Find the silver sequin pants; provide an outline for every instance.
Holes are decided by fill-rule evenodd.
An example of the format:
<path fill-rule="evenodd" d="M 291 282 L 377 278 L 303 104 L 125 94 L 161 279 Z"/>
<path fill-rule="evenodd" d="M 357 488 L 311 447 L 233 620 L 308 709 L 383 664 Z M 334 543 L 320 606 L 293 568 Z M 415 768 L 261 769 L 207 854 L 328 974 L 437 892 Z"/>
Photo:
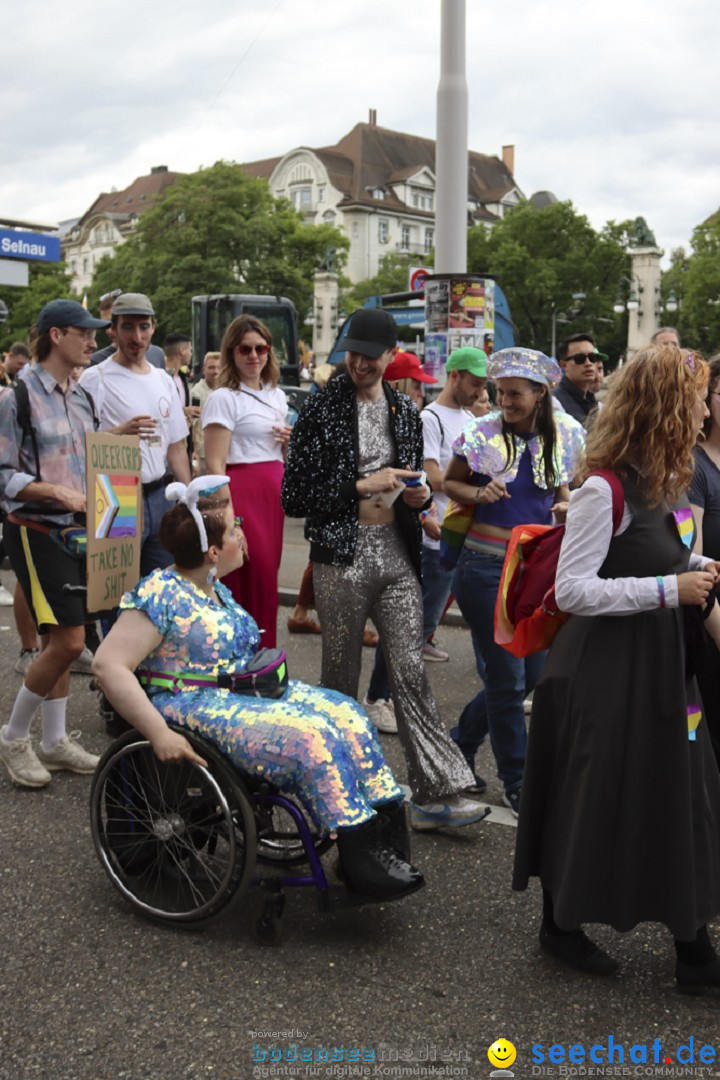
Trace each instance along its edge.
<path fill-rule="evenodd" d="M 408 780 L 415 802 L 425 805 L 462 790 L 474 779 L 462 756 L 444 728 L 427 679 L 422 654 L 423 605 L 421 587 L 396 526 L 392 525 L 361 525 L 353 564 L 349 568 L 314 563 L 316 606 L 322 628 L 322 685 L 357 698 L 361 668 L 363 631 L 369 615 L 377 626 L 386 656 L 399 734 L 408 767 Z"/>

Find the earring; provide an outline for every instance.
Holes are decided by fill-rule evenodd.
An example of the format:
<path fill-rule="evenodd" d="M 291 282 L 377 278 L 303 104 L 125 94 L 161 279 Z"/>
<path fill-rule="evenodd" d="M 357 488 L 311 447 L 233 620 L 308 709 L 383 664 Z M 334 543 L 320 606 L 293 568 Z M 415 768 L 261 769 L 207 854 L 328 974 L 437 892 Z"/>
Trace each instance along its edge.
<path fill-rule="evenodd" d="M 217 577 L 217 568 L 214 564 L 209 570 L 206 579 L 208 585 L 213 585 Z"/>

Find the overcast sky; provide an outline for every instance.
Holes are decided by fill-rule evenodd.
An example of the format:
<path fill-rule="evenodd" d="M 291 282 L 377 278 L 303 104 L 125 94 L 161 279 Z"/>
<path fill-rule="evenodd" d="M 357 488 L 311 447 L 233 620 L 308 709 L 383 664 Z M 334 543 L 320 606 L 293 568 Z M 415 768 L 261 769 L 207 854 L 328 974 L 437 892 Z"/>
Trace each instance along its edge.
<path fill-rule="evenodd" d="M 123 187 L 158 163 L 186 172 L 222 159 L 242 162 L 277 155 L 299 145 L 330 146 L 375 108 L 381 126 L 434 138 L 439 58 L 440 0 L 132 0 L 114 6 L 91 1 L 25 0 L 3 6 L 2 74 L 0 84 L 0 217 L 52 224 L 82 214 L 100 192 Z M 499 156 L 503 144 L 515 144 L 515 178 L 526 196 L 546 188 L 587 214 L 594 226 L 643 214 L 665 251 L 688 242 L 693 228 L 720 206 L 719 0 L 608 0 L 592 6 L 573 0 L 516 0 L 510 5 L 467 0 L 467 53 L 470 149 Z"/>

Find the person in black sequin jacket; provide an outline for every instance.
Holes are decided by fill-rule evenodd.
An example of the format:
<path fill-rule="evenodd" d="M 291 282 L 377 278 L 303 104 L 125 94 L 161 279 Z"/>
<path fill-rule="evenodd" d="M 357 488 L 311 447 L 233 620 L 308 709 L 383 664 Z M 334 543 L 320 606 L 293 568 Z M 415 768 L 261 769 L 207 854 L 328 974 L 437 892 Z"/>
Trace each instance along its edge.
<path fill-rule="evenodd" d="M 292 433 L 282 489 L 282 500 L 285 514 L 292 517 L 305 517 L 305 536 L 311 545 L 310 557 L 314 562 L 348 566 L 352 563 L 357 543 L 360 497 L 356 489 L 358 474 L 358 430 L 356 389 L 348 375 L 340 375 L 329 383 L 324 391 L 307 399 L 299 421 Z M 410 399 L 383 382 L 383 389 L 389 405 L 391 434 L 396 446 L 395 466 L 420 471 L 423 467 L 423 444 L 422 425 L 418 411 Z M 397 521 L 411 560 L 419 578 L 421 574 L 421 530 L 418 513 L 399 499 L 395 504 Z"/>
<path fill-rule="evenodd" d="M 307 401 L 292 433 L 282 492 L 283 507 L 287 516 L 303 516 L 313 562 L 316 603 L 322 629 L 322 685 L 357 698 L 362 658 L 362 637 L 366 618 L 371 616 L 378 629 L 387 658 L 398 733 L 404 752 L 412 795 L 411 824 L 418 829 L 468 825 L 482 818 L 486 809 L 459 796 L 473 778 L 461 754 L 447 735 L 426 677 L 422 655 L 421 532 L 418 515 L 431 496 L 422 474 L 423 440 L 420 416 L 411 400 L 381 379 L 396 350 L 397 328 L 391 316 L 382 310 L 360 309 L 352 315 L 345 340 L 347 374 L 338 376 L 319 394 Z M 408 468 L 417 482 L 409 483 Z"/>

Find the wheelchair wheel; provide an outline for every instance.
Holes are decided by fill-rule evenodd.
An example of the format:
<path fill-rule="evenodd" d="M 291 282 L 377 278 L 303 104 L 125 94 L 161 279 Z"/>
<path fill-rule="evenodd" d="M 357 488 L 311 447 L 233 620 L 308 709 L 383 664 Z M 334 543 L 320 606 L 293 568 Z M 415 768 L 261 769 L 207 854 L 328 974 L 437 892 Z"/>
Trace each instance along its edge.
<path fill-rule="evenodd" d="M 202 927 L 229 913 L 242 899 L 255 867 L 256 837 L 254 811 L 236 773 L 214 748 L 185 729 L 181 732 L 208 763 L 208 768 L 190 762 L 161 763 L 148 743 L 133 730 L 114 743 L 103 756 L 94 775 L 90 799 L 92 835 L 99 857 L 115 888 L 140 912 L 153 920 L 185 927 Z"/>
<path fill-rule="evenodd" d="M 278 803 L 264 803 L 256 806 L 257 834 L 257 858 L 259 862 L 265 863 L 290 865 L 303 863 L 308 860 L 308 854 L 299 831 L 298 825 L 290 810 Z M 331 846 L 333 842 L 330 838 L 319 835 L 314 828 L 310 826 L 310 836 L 318 856 L 324 854 Z M 295 800 L 283 794 L 283 799 L 293 803 L 307 821 L 307 815 Z"/>

